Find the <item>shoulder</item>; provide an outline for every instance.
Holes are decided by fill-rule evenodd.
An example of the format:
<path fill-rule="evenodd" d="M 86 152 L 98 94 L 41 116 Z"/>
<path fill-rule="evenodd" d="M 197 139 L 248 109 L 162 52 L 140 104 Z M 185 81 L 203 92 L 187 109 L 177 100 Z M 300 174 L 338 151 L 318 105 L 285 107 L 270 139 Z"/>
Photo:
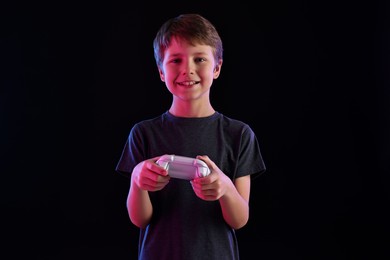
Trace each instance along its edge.
<path fill-rule="evenodd" d="M 145 119 L 142 120 L 134 123 L 130 131 L 130 136 L 133 138 L 141 138 L 141 139 L 145 138 L 145 136 L 153 134 L 156 131 L 162 127 L 159 127 L 159 126 L 163 120 L 164 119 L 162 119 L 164 115 L 163 114 L 151 118 Z"/>
<path fill-rule="evenodd" d="M 230 129 L 233 129 L 237 131 L 239 130 L 243 132 L 252 132 L 252 130 L 250 126 L 245 122 L 239 119 L 233 118 L 225 115 L 221 113 L 219 113 L 219 119 L 224 126 Z"/>
<path fill-rule="evenodd" d="M 164 119 L 165 115 L 165 113 L 154 117 L 153 117 L 141 120 L 142 121 L 139 121 L 134 124 L 133 128 L 137 129 L 151 126 L 152 125 L 160 124 Z"/>

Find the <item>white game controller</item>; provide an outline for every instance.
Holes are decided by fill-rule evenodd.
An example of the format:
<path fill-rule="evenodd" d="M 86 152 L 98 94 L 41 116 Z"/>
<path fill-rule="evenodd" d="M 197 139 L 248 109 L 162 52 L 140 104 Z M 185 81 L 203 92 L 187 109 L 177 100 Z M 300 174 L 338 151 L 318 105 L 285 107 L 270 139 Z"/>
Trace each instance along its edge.
<path fill-rule="evenodd" d="M 200 177 L 204 177 L 210 174 L 210 170 L 205 162 L 201 160 L 194 158 L 187 157 L 174 155 L 163 155 L 158 159 L 156 163 L 161 166 L 165 168 L 168 172 L 169 176 L 176 178 L 188 180 L 192 180 Z"/>

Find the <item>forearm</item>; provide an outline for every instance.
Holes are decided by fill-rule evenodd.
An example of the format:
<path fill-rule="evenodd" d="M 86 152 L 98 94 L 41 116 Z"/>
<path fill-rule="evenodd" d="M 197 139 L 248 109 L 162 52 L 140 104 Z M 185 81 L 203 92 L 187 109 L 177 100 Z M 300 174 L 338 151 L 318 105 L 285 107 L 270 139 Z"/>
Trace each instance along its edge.
<path fill-rule="evenodd" d="M 127 208 L 130 219 L 132 223 L 140 228 L 145 228 L 149 223 L 152 216 L 153 210 L 148 191 L 140 189 L 134 182 L 132 182 L 130 188 L 127 200 Z"/>
<path fill-rule="evenodd" d="M 225 194 L 225 195 L 221 197 L 219 201 L 221 206 L 222 212 L 224 219 L 233 229 L 237 229 L 241 228 L 247 224 L 249 217 L 249 206 L 248 201 L 243 198 L 236 189 L 233 184 L 229 189 Z"/>

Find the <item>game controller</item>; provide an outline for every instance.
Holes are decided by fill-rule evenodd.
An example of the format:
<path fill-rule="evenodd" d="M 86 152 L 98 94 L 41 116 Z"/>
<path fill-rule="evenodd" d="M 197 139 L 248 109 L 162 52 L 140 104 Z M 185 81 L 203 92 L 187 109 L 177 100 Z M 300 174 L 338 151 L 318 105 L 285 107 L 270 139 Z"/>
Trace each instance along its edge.
<path fill-rule="evenodd" d="M 203 177 L 209 175 L 211 171 L 205 162 L 201 160 L 194 158 L 187 157 L 175 155 L 163 155 L 158 159 L 156 163 L 164 168 L 168 171 L 168 175 L 174 178 L 176 178 L 188 180 L 192 180 L 196 178 Z"/>

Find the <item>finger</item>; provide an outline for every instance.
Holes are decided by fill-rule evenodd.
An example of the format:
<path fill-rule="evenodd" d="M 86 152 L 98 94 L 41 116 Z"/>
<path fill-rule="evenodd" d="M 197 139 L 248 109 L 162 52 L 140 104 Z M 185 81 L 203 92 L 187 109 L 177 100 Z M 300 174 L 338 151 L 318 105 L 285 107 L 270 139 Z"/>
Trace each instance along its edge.
<path fill-rule="evenodd" d="M 216 164 L 206 155 L 199 155 L 197 156 L 196 157 L 196 158 L 201 160 L 205 162 L 210 169 L 211 173 L 213 171 L 216 166 Z"/>
<path fill-rule="evenodd" d="M 155 158 L 149 160 L 147 164 L 147 168 L 151 171 L 158 174 L 159 175 L 163 176 L 167 176 L 168 174 L 167 170 L 163 167 L 157 164 Z M 156 158 L 158 158 L 157 156 Z"/>
<path fill-rule="evenodd" d="M 149 190 L 159 190 L 166 186 L 168 183 L 170 179 L 170 177 L 168 176 L 161 176 L 156 174 L 152 174 L 148 177 L 145 177 L 142 182 L 142 186 L 148 189 Z"/>
<path fill-rule="evenodd" d="M 211 162 L 210 158 L 206 155 L 199 155 L 197 156 L 196 157 L 196 158 L 201 160 L 205 162 L 207 163 L 205 164 L 209 164 Z"/>

